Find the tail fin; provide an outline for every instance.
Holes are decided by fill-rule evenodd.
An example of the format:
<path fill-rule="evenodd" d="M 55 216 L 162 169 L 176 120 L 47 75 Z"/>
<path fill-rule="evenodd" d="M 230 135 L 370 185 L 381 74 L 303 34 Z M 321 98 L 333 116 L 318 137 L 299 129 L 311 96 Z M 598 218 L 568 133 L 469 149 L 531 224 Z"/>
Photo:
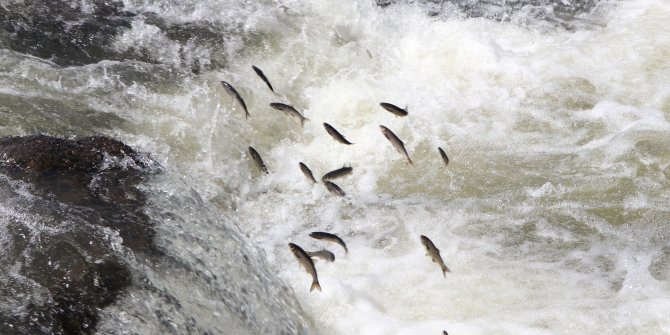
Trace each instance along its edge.
<path fill-rule="evenodd" d="M 445 265 L 443 265 L 442 269 L 444 277 L 446 278 L 446 274 L 447 272 L 451 272 L 449 268 Z"/>
<path fill-rule="evenodd" d="M 311 292 L 315 289 L 319 289 L 317 290 L 321 292 L 321 288 L 319 283 L 318 281 L 314 281 L 311 286 L 310 288 L 310 292 Z"/>
<path fill-rule="evenodd" d="M 301 120 L 300 118 L 301 126 L 302 127 L 304 128 L 304 123 L 305 121 L 309 121 L 311 120 L 305 117 L 304 116 Z"/>

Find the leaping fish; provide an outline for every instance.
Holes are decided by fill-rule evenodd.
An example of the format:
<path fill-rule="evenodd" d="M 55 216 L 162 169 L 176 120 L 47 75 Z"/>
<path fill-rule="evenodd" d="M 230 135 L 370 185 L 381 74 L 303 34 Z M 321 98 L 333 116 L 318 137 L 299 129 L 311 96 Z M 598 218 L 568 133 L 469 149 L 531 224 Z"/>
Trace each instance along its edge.
<path fill-rule="evenodd" d="M 380 103 L 381 107 L 397 116 L 404 116 L 408 115 L 407 108 L 403 109 L 396 106 L 392 104 L 384 102 Z"/>
<path fill-rule="evenodd" d="M 423 235 L 420 236 L 421 242 L 425 247 L 427 251 L 427 255 L 431 257 L 433 262 L 437 263 L 441 268 L 446 279 L 446 272 L 450 272 L 450 271 L 443 261 L 440 255 L 440 252 L 429 238 Z"/>
<path fill-rule="evenodd" d="M 309 119 L 305 117 L 301 114 L 293 107 L 287 104 L 274 102 L 275 103 L 269 103 L 271 107 L 277 110 L 282 111 L 289 115 L 296 117 L 300 120 L 301 127 L 304 127 L 304 123 L 305 121 L 309 121 Z"/>
<path fill-rule="evenodd" d="M 313 258 L 320 258 L 329 262 L 334 262 L 335 260 L 335 255 L 331 252 L 327 250 L 318 250 L 320 251 L 311 252 L 307 252 L 308 255 Z"/>
<path fill-rule="evenodd" d="M 312 283 L 310 288 L 310 292 L 316 289 L 321 290 L 320 284 L 319 284 L 316 270 L 313 262 L 309 255 L 300 247 L 297 245 L 289 242 L 289 247 L 297 259 L 300 265 L 304 267 L 307 272 L 312 276 Z"/>
<path fill-rule="evenodd" d="M 221 81 L 221 83 L 227 92 L 238 101 L 238 102 L 243 108 L 245 112 L 245 120 L 246 118 L 247 120 L 250 115 L 248 111 L 247 107 L 244 101 L 240 95 L 232 85 L 225 81 Z"/>
<path fill-rule="evenodd" d="M 300 162 L 299 161 L 299 166 L 301 170 L 305 177 L 313 183 L 315 183 L 317 182 L 312 173 L 312 172 L 304 163 Z"/>
<path fill-rule="evenodd" d="M 344 241 L 339 237 L 337 235 L 325 232 L 312 232 L 309 236 L 316 239 L 339 244 L 340 245 L 344 248 L 346 254 L 347 252 L 348 254 L 348 250 L 346 245 Z"/>
<path fill-rule="evenodd" d="M 438 146 L 438 150 L 445 164 L 445 166 L 448 166 L 449 162 L 449 159 L 447 155 L 443 149 L 439 147 Z"/>
<path fill-rule="evenodd" d="M 346 195 L 344 191 L 337 185 L 332 182 L 326 180 L 322 180 L 324 184 L 330 192 L 338 196 L 343 197 Z"/>
<path fill-rule="evenodd" d="M 382 132 L 387 139 L 394 147 L 397 151 L 405 156 L 409 164 L 413 164 L 404 146 L 404 143 L 389 129 L 382 125 L 380 125 L 380 128 Z"/>
<path fill-rule="evenodd" d="M 263 71 L 254 65 L 252 65 L 252 68 L 256 73 L 266 84 L 272 92 L 274 92 L 273 88 L 268 79 L 264 74 Z"/>
<path fill-rule="evenodd" d="M 348 145 L 354 144 L 350 142 L 341 134 L 333 127 L 327 123 L 323 123 L 324 126 L 329 135 L 338 142 Z"/>
<path fill-rule="evenodd" d="M 345 176 L 351 173 L 352 173 L 353 169 L 351 166 L 347 167 L 346 166 L 341 168 L 340 168 L 327 173 L 327 174 L 323 175 L 321 179 L 324 180 L 330 180 Z"/>
<path fill-rule="evenodd" d="M 248 150 L 252 158 L 263 173 L 267 174 L 269 173 L 260 155 L 259 154 L 253 147 L 249 146 Z"/>

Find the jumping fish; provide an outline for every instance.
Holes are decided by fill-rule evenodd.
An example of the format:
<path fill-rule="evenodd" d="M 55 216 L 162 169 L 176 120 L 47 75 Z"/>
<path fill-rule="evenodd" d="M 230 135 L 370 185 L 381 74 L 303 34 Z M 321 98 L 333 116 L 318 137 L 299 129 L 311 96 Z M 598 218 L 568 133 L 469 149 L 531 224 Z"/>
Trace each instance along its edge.
<path fill-rule="evenodd" d="M 329 262 L 334 262 L 335 258 L 335 255 L 331 252 L 327 250 L 318 250 L 320 251 L 311 252 L 307 252 L 308 256 L 313 258 L 317 257 L 325 260 Z"/>
<path fill-rule="evenodd" d="M 300 265 L 304 267 L 307 272 L 312 276 L 312 283 L 310 288 L 310 292 L 316 289 L 321 290 L 320 284 L 319 284 L 316 270 L 313 262 L 309 255 L 301 248 L 293 243 L 289 243 L 289 247 L 297 259 Z"/>
<path fill-rule="evenodd" d="M 380 125 L 380 128 L 382 132 L 387 139 L 394 147 L 397 151 L 405 156 L 409 164 L 413 164 L 406 150 L 402 141 L 389 129 L 382 125 Z"/>
<path fill-rule="evenodd" d="M 403 109 L 389 103 L 382 102 L 380 105 L 381 107 L 397 116 L 404 116 L 408 115 L 407 108 Z"/>
<path fill-rule="evenodd" d="M 308 180 L 312 181 L 312 183 L 316 183 L 317 182 L 314 177 L 311 170 L 303 163 L 301 162 L 299 162 L 299 166 L 301 170 L 304 175 Z"/>
<path fill-rule="evenodd" d="M 247 107 L 244 101 L 240 95 L 232 85 L 225 81 L 221 81 L 221 83 L 227 92 L 238 101 L 238 102 L 243 108 L 245 112 L 245 119 L 248 119 L 249 115 L 250 115 L 248 111 Z"/>
<path fill-rule="evenodd" d="M 254 65 L 252 65 L 252 68 L 261 79 L 265 82 L 272 92 L 274 92 L 273 88 L 268 79 L 264 74 L 263 71 Z"/>
<path fill-rule="evenodd" d="M 312 232 L 309 236 L 316 239 L 323 240 L 329 242 L 336 243 L 340 245 L 344 248 L 345 252 L 345 253 L 349 253 L 346 245 L 344 241 L 340 238 L 337 235 L 325 232 Z"/>
<path fill-rule="evenodd" d="M 329 172 L 321 177 L 322 181 L 335 179 L 349 174 L 352 173 L 353 169 L 352 167 L 343 167 Z"/>
<path fill-rule="evenodd" d="M 443 149 L 439 147 L 438 148 L 439 152 L 445 164 L 445 166 L 448 166 L 449 162 L 449 159 L 447 155 Z"/>
<path fill-rule="evenodd" d="M 304 123 L 305 121 L 309 121 L 309 119 L 305 117 L 301 114 L 293 107 L 289 105 L 281 103 L 273 102 L 275 103 L 270 103 L 270 106 L 275 109 L 282 111 L 288 114 L 289 115 L 296 117 L 300 120 L 301 127 L 304 127 Z"/>
<path fill-rule="evenodd" d="M 323 123 L 324 126 L 329 135 L 338 142 L 348 145 L 354 144 L 350 142 L 341 134 L 333 127 L 327 123 Z"/>
<path fill-rule="evenodd" d="M 338 196 L 343 197 L 346 195 L 344 191 L 337 185 L 329 181 L 325 180 L 323 180 L 324 185 L 325 185 L 330 192 Z"/>
<path fill-rule="evenodd" d="M 259 168 L 263 173 L 267 174 L 269 173 L 260 155 L 259 154 L 253 147 L 249 146 L 248 150 L 251 156 Z"/>
<path fill-rule="evenodd" d="M 446 279 L 446 272 L 450 272 L 450 271 L 443 261 L 440 255 L 440 252 L 429 238 L 423 235 L 420 236 L 421 242 L 425 247 L 427 251 L 427 255 L 431 257 L 433 262 L 437 263 L 441 268 Z"/>

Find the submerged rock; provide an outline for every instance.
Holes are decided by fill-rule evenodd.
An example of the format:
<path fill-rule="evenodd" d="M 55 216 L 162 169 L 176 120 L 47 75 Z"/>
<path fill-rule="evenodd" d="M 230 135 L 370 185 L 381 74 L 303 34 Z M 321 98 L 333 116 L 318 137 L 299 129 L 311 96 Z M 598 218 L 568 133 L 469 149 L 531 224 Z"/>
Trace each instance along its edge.
<path fill-rule="evenodd" d="M 162 253 L 153 245 L 154 229 L 149 219 L 143 212 L 145 197 L 136 187 L 149 172 L 147 157 L 118 141 L 101 136 L 70 139 L 36 135 L 32 136 L 0 138 L 0 170 L 6 177 L 2 182 L 2 196 L 19 198 L 13 192 L 24 187 L 33 198 L 17 205 L 35 215 L 35 219 L 20 217 L 3 216 L 2 249 L 5 254 L 0 263 L 0 270 L 14 272 L 12 276 L 3 276 L 0 280 L 0 295 L 10 297 L 8 305 L 16 308 L 6 309 L 0 306 L 0 334 L 92 334 L 98 320 L 97 314 L 100 309 L 114 302 L 119 294 L 132 283 L 131 272 L 118 249 L 120 245 L 131 250 L 136 257 L 155 258 Z"/>

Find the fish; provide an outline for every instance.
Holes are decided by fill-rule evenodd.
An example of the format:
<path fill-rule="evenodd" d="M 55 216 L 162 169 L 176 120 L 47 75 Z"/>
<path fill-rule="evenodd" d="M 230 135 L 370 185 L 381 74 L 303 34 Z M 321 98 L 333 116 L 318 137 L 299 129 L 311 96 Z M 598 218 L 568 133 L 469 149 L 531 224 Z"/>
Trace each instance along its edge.
<path fill-rule="evenodd" d="M 304 267 L 307 272 L 312 276 L 312 283 L 310 289 L 310 293 L 315 289 L 321 290 L 320 284 L 319 284 L 316 270 L 313 262 L 309 255 L 300 247 L 297 245 L 289 242 L 289 247 L 297 259 L 300 265 Z"/>
<path fill-rule="evenodd" d="M 309 121 L 309 119 L 305 117 L 301 114 L 293 107 L 289 105 L 275 102 L 270 104 L 271 107 L 277 110 L 283 111 L 289 115 L 297 117 L 300 121 L 301 127 L 304 127 L 304 123 L 305 121 Z"/>
<path fill-rule="evenodd" d="M 274 92 L 273 88 L 266 76 L 264 75 L 263 71 L 254 65 L 252 65 L 252 68 L 256 73 L 267 85 L 272 92 Z"/>
<path fill-rule="evenodd" d="M 380 105 L 381 107 L 397 116 L 404 116 L 408 115 L 407 108 L 403 109 L 389 103 L 382 102 Z"/>
<path fill-rule="evenodd" d="M 221 83 L 227 92 L 238 101 L 238 102 L 243 108 L 245 112 L 245 120 L 246 118 L 247 120 L 250 115 L 248 111 L 247 107 L 244 101 L 240 95 L 232 85 L 225 81 L 221 81 Z"/>
<path fill-rule="evenodd" d="M 333 127 L 327 123 L 323 123 L 324 127 L 328 133 L 334 139 L 338 142 L 348 145 L 355 144 L 350 142 Z"/>
<path fill-rule="evenodd" d="M 397 151 L 405 156 L 409 164 L 413 164 L 404 146 L 404 143 L 389 129 L 382 125 L 380 125 L 380 128 L 382 132 L 387 139 L 394 147 Z"/>
<path fill-rule="evenodd" d="M 438 150 L 445 164 L 445 166 L 448 166 L 449 162 L 449 159 L 447 155 L 443 149 L 439 147 L 438 146 Z"/>
<path fill-rule="evenodd" d="M 421 242 L 425 247 L 427 251 L 427 256 L 431 257 L 433 262 L 437 263 L 441 267 L 443 274 L 446 279 L 446 272 L 451 272 L 442 259 L 440 255 L 440 252 L 429 238 L 423 235 L 420 236 Z"/>
<path fill-rule="evenodd" d="M 347 254 L 348 254 L 348 249 L 344 241 L 339 237 L 337 235 L 325 232 L 312 232 L 309 236 L 315 239 L 322 240 L 329 242 L 336 243 L 342 246 Z"/>
<path fill-rule="evenodd" d="M 335 179 L 349 174 L 352 173 L 353 169 L 352 167 L 346 167 L 347 166 L 331 171 L 321 177 L 322 181 Z"/>
<path fill-rule="evenodd" d="M 344 191 L 337 185 L 329 181 L 326 180 L 322 182 L 324 183 L 324 184 L 330 192 L 338 196 L 343 197 L 346 195 Z"/>
<path fill-rule="evenodd" d="M 251 156 L 259 168 L 263 173 L 267 174 L 269 173 L 262 159 L 259 154 L 253 147 L 249 146 L 248 150 Z"/>
<path fill-rule="evenodd" d="M 317 182 L 312 173 L 312 172 L 304 163 L 300 162 L 299 161 L 299 166 L 301 170 L 305 177 L 313 183 L 317 183 Z"/>
<path fill-rule="evenodd" d="M 311 252 L 307 252 L 308 256 L 312 258 L 318 257 L 329 262 L 334 262 L 335 260 L 335 255 L 331 252 L 327 250 L 318 250 L 320 251 Z"/>

